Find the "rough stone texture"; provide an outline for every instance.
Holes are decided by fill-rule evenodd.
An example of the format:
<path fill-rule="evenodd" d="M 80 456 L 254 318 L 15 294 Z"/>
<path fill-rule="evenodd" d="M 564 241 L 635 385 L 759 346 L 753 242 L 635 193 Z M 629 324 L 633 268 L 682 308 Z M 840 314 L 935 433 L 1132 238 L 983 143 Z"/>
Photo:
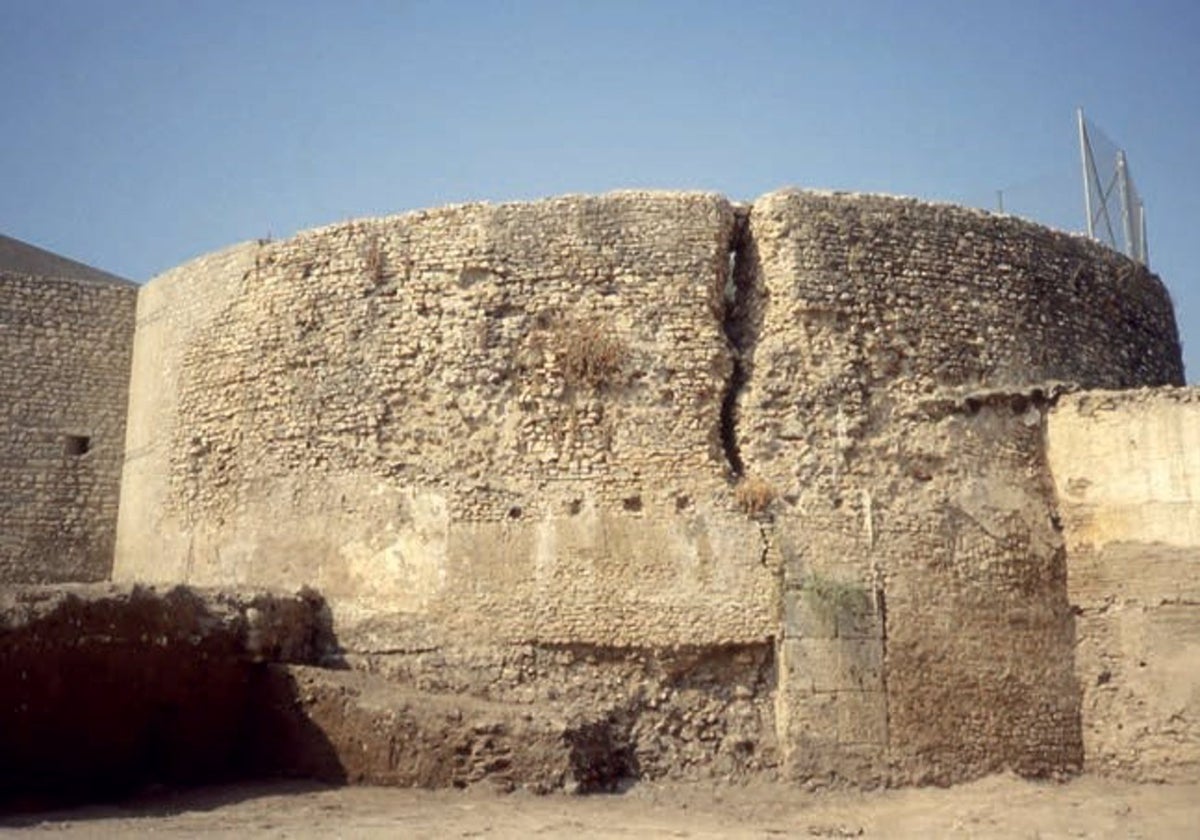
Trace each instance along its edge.
<path fill-rule="evenodd" d="M 1183 375 L 1170 300 L 1156 278 L 1106 249 L 1026 223 L 958 208 L 880 197 L 783 192 L 756 201 L 739 275 L 738 339 L 747 383 L 737 407 L 736 437 L 746 471 L 772 502 L 765 513 L 783 564 L 784 627 L 781 635 L 779 725 L 787 772 L 798 777 L 830 774 L 866 781 L 950 781 L 1005 767 L 1036 776 L 1069 770 L 1080 765 L 1078 693 L 1071 668 L 1072 625 L 1065 595 L 1064 558 L 1042 446 L 1044 381 L 1115 387 L 1178 383 Z"/>
<path fill-rule="evenodd" d="M 262 703 L 256 729 L 271 748 L 276 770 L 294 775 L 364 783 L 425 787 L 466 786 L 484 781 L 507 791 L 519 787 L 539 792 L 562 789 L 578 792 L 610 790 L 635 779 L 719 777 L 735 780 L 773 767 L 774 757 L 769 730 L 771 648 L 759 646 L 727 650 L 683 650 L 664 657 L 659 651 L 538 649 L 510 652 L 490 661 L 476 650 L 458 658 L 443 651 L 394 661 L 352 662 L 352 670 L 334 671 L 308 667 L 272 668 L 278 701 Z M 472 668 L 447 667 L 469 661 Z"/>
<path fill-rule="evenodd" d="M 668 649 L 578 645 L 543 645 L 448 647 L 418 652 L 346 656 L 347 663 L 356 670 L 371 673 L 430 694 L 458 696 L 470 695 L 544 717 L 568 721 L 575 730 L 596 732 L 601 723 L 614 753 L 620 753 L 621 775 L 633 778 L 739 778 L 755 772 L 773 771 L 777 763 L 773 704 L 776 681 L 772 643 L 725 646 L 687 646 Z"/>
<path fill-rule="evenodd" d="M 291 771 L 334 766 L 361 780 L 469 782 L 494 770 L 501 783 L 604 785 L 624 774 L 663 777 L 782 770 L 793 779 L 945 783 L 1003 768 L 1044 776 L 1078 769 L 1091 736 L 1081 733 L 1081 692 L 1067 584 L 1067 557 L 1045 447 L 1046 411 L 1064 389 L 1174 384 L 1183 379 L 1171 302 L 1156 277 L 1103 247 L 1016 220 L 896 198 L 783 192 L 740 208 L 713 194 L 623 193 L 500 206 L 472 205 L 331 226 L 278 243 L 250 243 L 192 262 L 153 281 L 140 291 L 114 576 L 129 580 L 291 588 L 308 584 L 326 596 L 351 675 L 269 668 L 266 730 L 312 735 L 321 750 L 276 758 Z M 1094 635 L 1104 652 L 1157 641 L 1167 610 L 1113 642 L 1111 621 Z M 1147 717 L 1150 739 L 1173 735 L 1174 718 Z M 573 743 L 601 770 L 581 777 Z"/>
<path fill-rule="evenodd" d="M 1083 691 L 1082 716 L 1085 757 L 1088 768 L 1141 779 L 1194 780 L 1200 773 L 1200 416 L 1200 393 L 1193 389 L 1162 389 L 1121 392 L 1094 392 L 1065 396 L 1048 418 L 1048 455 L 1057 489 L 1068 554 L 1068 585 L 1071 604 L 1077 613 L 1076 672 Z"/>
<path fill-rule="evenodd" d="M 762 642 L 775 632 L 775 577 L 763 564 L 761 531 L 733 503 L 721 434 L 721 399 L 733 368 L 721 321 L 735 213 L 723 198 L 705 194 L 626 193 L 515 205 L 458 207 L 336 226 L 193 264 L 148 284 L 142 296 L 131 402 L 130 459 L 115 576 L 119 578 L 316 586 L 348 627 L 359 617 L 392 616 L 391 638 L 413 632 L 454 640 L 655 645 Z M 200 307 L 176 311 L 183 298 Z"/>
<path fill-rule="evenodd" d="M 465 787 L 484 782 L 506 791 L 521 788 L 540 793 L 563 789 L 583 791 L 603 790 L 631 773 L 612 757 L 624 753 L 599 731 L 603 725 L 572 727 L 563 720 L 546 719 L 519 708 L 460 696 L 430 695 L 410 690 L 389 680 L 353 671 L 337 671 L 301 666 L 274 666 L 269 673 L 270 690 L 254 721 L 255 730 L 277 748 L 270 760 L 276 773 L 326 781 L 405 787 Z"/>
<path fill-rule="evenodd" d="M 0 425 L 5 430 L 0 438 L 0 583 L 105 580 L 112 567 L 125 428 L 125 418 L 137 288 L 131 284 L 79 266 L 81 278 L 33 276 L 5 270 L 0 263 Z M 75 263 L 45 259 L 20 261 L 20 266 L 74 270 Z M 0 259 L 13 260 L 33 249 L 12 247 L 13 239 L 0 242 Z"/>
<path fill-rule="evenodd" d="M 770 714 L 773 650 L 769 644 L 669 652 L 579 648 L 504 650 L 375 655 L 342 662 L 326 603 L 312 590 L 292 595 L 245 590 L 154 589 L 100 584 L 9 587 L 0 598 L 0 808 L 119 795 L 155 783 L 184 784 L 284 774 L 340 782 L 432 787 L 486 784 L 537 791 L 607 791 L 636 778 L 741 777 L 773 766 Z"/>

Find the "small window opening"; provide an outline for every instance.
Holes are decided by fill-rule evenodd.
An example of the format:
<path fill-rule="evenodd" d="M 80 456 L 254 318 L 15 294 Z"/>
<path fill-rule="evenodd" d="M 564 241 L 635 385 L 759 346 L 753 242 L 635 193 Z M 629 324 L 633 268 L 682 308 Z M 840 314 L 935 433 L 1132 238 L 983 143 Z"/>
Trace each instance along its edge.
<path fill-rule="evenodd" d="M 90 449 L 90 439 L 88 436 L 76 435 L 66 435 L 64 438 L 64 454 L 70 456 L 81 456 L 87 453 Z"/>

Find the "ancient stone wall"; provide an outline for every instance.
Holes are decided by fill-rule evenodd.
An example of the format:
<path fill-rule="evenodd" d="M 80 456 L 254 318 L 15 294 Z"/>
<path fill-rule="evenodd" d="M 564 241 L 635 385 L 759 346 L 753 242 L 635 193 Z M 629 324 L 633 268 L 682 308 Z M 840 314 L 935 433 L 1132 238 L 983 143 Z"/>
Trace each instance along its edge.
<path fill-rule="evenodd" d="M 317 586 L 347 622 L 353 613 L 440 637 L 616 645 L 725 644 L 770 638 L 775 618 L 774 575 L 762 564 L 762 533 L 735 507 L 721 435 L 721 402 L 733 369 L 721 319 L 735 212 L 717 196 L 630 194 L 500 206 L 467 206 L 334 226 L 242 253 L 235 263 L 198 263 L 148 284 L 142 296 L 130 434 L 130 476 L 162 475 L 162 483 L 128 490 L 116 575 L 129 578 Z M 180 297 L 202 301 L 204 318 L 173 312 Z"/>
<path fill-rule="evenodd" d="M 181 425 L 179 395 L 183 353 L 220 313 L 238 284 L 252 267 L 260 245 L 246 243 L 191 261 L 166 273 L 138 289 L 136 309 L 136 332 L 133 339 L 124 462 L 113 569 L 114 578 L 183 582 L 188 578 L 185 565 L 189 552 L 187 533 L 159 528 L 170 479 L 169 461 L 175 441 L 167 431 Z M 137 575 L 123 574 L 122 569 L 137 569 Z"/>
<path fill-rule="evenodd" d="M 1183 376 L 1172 307 L 1158 278 L 1102 247 L 1014 219 L 900 199 L 784 191 L 742 209 L 713 194 L 626 193 L 501 206 L 471 205 L 331 226 L 283 242 L 251 244 L 186 265 L 146 285 L 140 296 L 116 571 L 117 579 L 294 588 L 308 583 L 328 598 L 348 661 L 434 691 L 462 691 L 502 702 L 599 702 L 640 765 L 664 772 L 688 766 L 782 767 L 793 778 L 838 777 L 868 782 L 951 781 L 1002 768 L 1043 776 L 1079 767 L 1083 748 L 1065 553 L 1043 441 L 1047 408 L 1064 388 L 1178 384 Z"/>
<path fill-rule="evenodd" d="M 1069 600 L 1076 613 L 1076 672 L 1082 691 L 1082 725 L 1086 765 L 1091 769 L 1143 779 L 1194 780 L 1200 770 L 1200 503 L 1200 395 L 1194 388 L 1080 393 L 1063 397 L 1049 417 L 1048 450 L 1068 553 Z"/>
<path fill-rule="evenodd" d="M 779 722 L 788 768 L 799 777 L 828 772 L 864 779 L 943 781 L 1005 767 L 1040 775 L 1079 766 L 1080 740 L 1063 551 L 1042 447 L 1043 383 L 1057 380 L 1087 387 L 1172 384 L 1183 378 L 1171 305 L 1158 279 L 1106 249 L 1014 219 L 892 198 L 785 192 L 766 196 L 753 205 L 746 256 L 742 261 L 739 338 L 746 381 L 737 409 L 736 436 L 745 470 L 770 505 L 771 534 L 782 555 L 784 604 Z"/>
<path fill-rule="evenodd" d="M 0 438 L 0 583 L 105 580 L 112 566 L 125 427 L 125 414 L 137 287 L 123 281 L 43 277 L 0 270 L 0 423 L 5 431 Z M 22 245 L 19 254 L 32 250 Z"/>

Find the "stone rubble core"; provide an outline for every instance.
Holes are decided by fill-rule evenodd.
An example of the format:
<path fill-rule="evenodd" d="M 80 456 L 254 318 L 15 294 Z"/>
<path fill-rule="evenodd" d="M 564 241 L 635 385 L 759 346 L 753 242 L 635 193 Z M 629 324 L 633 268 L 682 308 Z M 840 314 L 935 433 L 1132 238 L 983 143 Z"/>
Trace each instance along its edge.
<path fill-rule="evenodd" d="M 1008 217 L 907 199 L 785 190 L 739 206 L 716 194 L 628 192 L 502 205 L 466 205 L 333 225 L 278 242 L 246 243 L 171 270 L 139 289 L 128 380 L 108 385 L 106 407 L 78 410 L 120 419 L 125 436 L 119 505 L 62 490 L 91 463 L 67 454 L 16 463 L 10 482 L 31 489 L 2 512 L 18 536 L 0 544 L 0 577 L 13 581 L 74 579 L 50 517 L 79 506 L 101 550 L 115 526 L 114 581 L 320 593 L 342 672 L 308 661 L 270 666 L 278 707 L 304 711 L 268 719 L 277 770 L 396 784 L 467 784 L 486 777 L 505 787 L 605 789 L 623 778 L 774 775 L 804 783 L 948 783 L 1007 768 L 1035 777 L 1101 767 L 1135 775 L 1159 772 L 1158 752 L 1094 735 L 1117 727 L 1122 712 L 1091 689 L 1095 659 L 1130 649 L 1093 633 L 1074 593 L 1114 597 L 1104 552 L 1079 555 L 1061 478 L 1080 464 L 1047 455 L 1062 402 L 1093 390 L 1183 384 L 1175 315 L 1162 283 L 1142 267 L 1092 242 Z M 0 275 L 0 304 L 23 315 L 3 365 L 64 339 L 42 333 L 31 280 Z M 47 425 L 57 409 L 25 400 L 17 382 L 9 425 Z M 1166 716 L 1150 715 L 1153 732 L 1200 718 L 1187 696 Z M 88 440 L 97 453 L 122 450 L 111 425 Z M 1163 580 L 1186 573 L 1187 551 L 1164 560 Z"/>

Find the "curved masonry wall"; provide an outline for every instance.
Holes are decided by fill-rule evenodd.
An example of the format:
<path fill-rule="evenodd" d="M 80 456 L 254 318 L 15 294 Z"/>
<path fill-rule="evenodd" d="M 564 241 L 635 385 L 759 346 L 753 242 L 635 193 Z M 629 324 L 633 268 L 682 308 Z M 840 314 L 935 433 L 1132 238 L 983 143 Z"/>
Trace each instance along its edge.
<path fill-rule="evenodd" d="M 0 451 L 0 583 L 31 583 L 104 580 L 111 572 L 113 557 L 137 287 L 127 282 L 35 276 L 0 270 L 0 424 L 4 428 Z"/>
<path fill-rule="evenodd" d="M 941 782 L 1004 767 L 1039 775 L 1080 766 L 1079 688 L 1072 669 L 1073 624 L 1065 587 L 1066 562 L 1044 450 L 1044 410 L 1056 387 L 1120 387 L 1182 383 L 1179 345 L 1170 301 L 1158 279 L 1106 248 L 1014 219 L 902 199 L 786 191 L 766 196 L 753 205 L 750 228 L 751 255 L 743 262 L 745 358 L 749 384 L 739 402 L 737 434 L 744 465 L 777 494 L 771 534 L 782 555 L 784 618 L 781 646 L 781 739 L 791 771 L 803 776 L 830 770 L 861 778 Z"/>
<path fill-rule="evenodd" d="M 348 617 L 420 618 L 419 631 L 511 642 L 634 644 L 742 643 L 771 637 L 774 577 L 758 560 L 759 529 L 732 505 L 720 441 L 720 400 L 731 363 L 719 321 L 734 209 L 719 196 L 632 194 L 495 207 L 468 206 L 332 227 L 182 269 L 147 286 L 140 315 L 129 447 L 140 473 L 167 477 L 149 494 L 129 487 L 116 574 L 147 579 L 316 586 Z M 178 316 L 173 299 L 203 300 L 207 311 Z M 214 294 L 194 293 L 213 276 Z M 164 382 L 155 371 L 164 361 L 171 378 Z"/>
<path fill-rule="evenodd" d="M 892 198 L 781 192 L 740 208 L 713 194 L 626 193 L 513 205 L 456 207 L 322 228 L 280 243 L 250 244 L 186 265 L 148 284 L 140 293 L 116 578 L 318 588 L 332 603 L 343 645 L 364 664 L 430 687 L 525 701 L 599 692 L 638 744 L 677 730 L 703 746 L 676 763 L 782 767 L 787 774 L 891 781 L 954 780 L 1005 766 L 1038 775 L 1079 767 L 1082 747 L 1064 552 L 1043 445 L 1044 408 L 1061 388 L 1176 384 L 1183 376 L 1171 305 L 1159 280 L 1109 250 L 1014 219 Z M 671 698 L 652 715 L 646 694 L 627 678 Z M 664 652 L 684 650 L 689 678 L 678 672 Z"/>

